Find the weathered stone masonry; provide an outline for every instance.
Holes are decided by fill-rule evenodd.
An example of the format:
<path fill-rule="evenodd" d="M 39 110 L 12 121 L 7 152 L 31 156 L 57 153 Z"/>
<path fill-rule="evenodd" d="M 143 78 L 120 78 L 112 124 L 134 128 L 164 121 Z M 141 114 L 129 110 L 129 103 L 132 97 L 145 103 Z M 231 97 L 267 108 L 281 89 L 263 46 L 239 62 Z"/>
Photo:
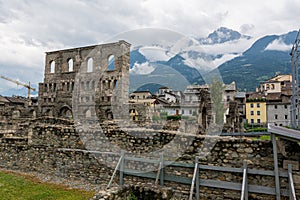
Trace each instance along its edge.
<path fill-rule="evenodd" d="M 103 157 L 100 157 L 88 151 L 81 139 L 82 136 L 74 129 L 74 125 L 70 122 L 66 120 L 59 120 L 52 118 L 44 118 L 34 120 L 30 122 L 22 137 L 15 138 L 11 137 L 3 137 L 0 141 L 0 166 L 3 168 L 20 170 L 25 171 L 34 171 L 50 175 L 64 177 L 70 179 L 83 180 L 102 185 L 107 185 L 112 174 L 113 169 L 108 167 L 100 159 L 104 159 L 116 165 L 120 155 Z M 244 159 L 248 160 L 248 167 L 254 169 L 260 169 L 273 170 L 272 144 L 268 141 L 251 140 L 246 138 L 217 137 L 217 142 L 209 155 L 201 159 L 199 163 L 220 166 L 237 167 L 241 167 Z M 193 163 L 196 155 L 199 155 L 205 136 L 191 136 L 183 135 L 178 138 L 184 144 L 189 137 L 194 137 L 193 142 L 189 147 L 177 161 L 184 162 Z M 201 195 L 203 199 L 239 199 L 240 193 L 235 191 L 207 188 L 201 187 Z M 117 138 L 113 135 L 117 135 L 122 138 L 115 143 L 121 145 L 120 140 L 124 141 L 122 145 L 130 151 L 137 144 L 149 148 L 149 144 L 137 140 L 132 139 L 130 135 L 121 134 L 112 130 L 109 134 L 101 135 L 94 134 L 94 140 L 98 141 L 105 137 Z M 201 174 L 201 179 L 212 178 L 219 180 L 231 181 L 240 183 L 242 178 L 240 174 L 203 171 Z M 279 154 L 279 166 L 282 170 L 284 159 L 299 161 L 300 154 L 299 145 L 289 145 L 286 149 L 286 155 Z M 191 177 L 193 173 L 193 169 L 169 167 L 167 166 L 164 170 L 166 174 L 178 175 L 182 177 Z M 274 180 L 270 177 L 257 176 L 249 176 L 249 184 L 255 184 L 266 186 L 274 187 Z M 164 186 L 171 187 L 185 199 L 189 191 L 189 186 L 166 181 Z M 156 140 L 152 148 L 159 147 L 168 140 L 174 137 L 173 133 L 158 131 Z M 138 182 L 144 183 L 155 182 L 151 179 L 145 179 L 129 176 L 125 176 L 125 185 L 134 184 Z M 300 189 L 299 171 L 295 171 L 294 178 L 298 196 Z M 273 196 L 254 194 L 250 194 L 252 199 L 274 199 Z M 286 180 L 282 179 L 280 184 L 283 188 L 288 186 Z M 28 138 L 26 133 L 30 133 Z M 145 165 L 143 168 L 150 167 Z"/>
<path fill-rule="evenodd" d="M 72 98 L 77 100 L 78 111 L 82 117 L 91 117 L 96 115 L 96 111 L 89 109 L 92 103 L 97 102 L 100 107 L 99 116 L 109 118 L 111 113 L 111 101 L 113 96 L 113 92 L 116 88 L 119 92 L 118 102 L 128 102 L 128 83 L 125 81 L 119 83 L 121 79 L 124 80 L 128 79 L 129 73 L 129 63 L 130 44 L 124 41 L 119 42 L 68 49 L 50 52 L 46 52 L 45 67 L 44 82 L 39 84 L 39 98 L 38 102 L 39 112 L 39 116 L 50 116 L 68 118 L 73 118 L 72 107 Z M 101 115 L 103 111 L 106 115 Z M 75 88 L 77 92 L 74 94 Z"/>

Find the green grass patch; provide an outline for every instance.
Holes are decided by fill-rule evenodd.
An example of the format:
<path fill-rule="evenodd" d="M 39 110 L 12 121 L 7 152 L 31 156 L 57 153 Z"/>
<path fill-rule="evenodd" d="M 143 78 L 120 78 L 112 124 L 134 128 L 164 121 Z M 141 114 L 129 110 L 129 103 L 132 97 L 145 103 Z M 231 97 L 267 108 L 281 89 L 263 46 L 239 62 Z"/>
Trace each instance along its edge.
<path fill-rule="evenodd" d="M 257 138 L 255 139 L 258 140 L 270 140 L 270 135 L 263 135 Z"/>
<path fill-rule="evenodd" d="M 45 183 L 41 183 L 33 178 L 28 176 L 19 175 L 5 172 L 0 172 L 0 200 L 13 200 L 11 199 L 18 200 L 87 200 L 93 197 L 94 192 L 83 191 L 74 189 L 68 189 L 63 186 L 52 184 Z"/>

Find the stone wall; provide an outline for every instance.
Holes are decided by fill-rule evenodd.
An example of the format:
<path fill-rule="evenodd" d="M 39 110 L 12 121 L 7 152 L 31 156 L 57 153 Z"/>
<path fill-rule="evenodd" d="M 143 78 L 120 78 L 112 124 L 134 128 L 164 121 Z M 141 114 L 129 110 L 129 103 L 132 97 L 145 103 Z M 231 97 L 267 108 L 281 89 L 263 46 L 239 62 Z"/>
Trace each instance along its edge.
<path fill-rule="evenodd" d="M 126 94 L 128 94 L 128 86 L 127 79 L 129 75 L 129 67 L 130 63 L 129 59 L 130 44 L 122 40 L 121 41 L 112 43 L 60 50 L 50 52 L 46 52 L 45 63 L 45 71 L 43 83 L 39 83 L 38 108 L 38 116 L 52 116 L 71 119 L 75 117 L 74 109 L 76 110 L 78 117 L 89 117 L 97 115 L 91 105 L 95 102 L 103 107 L 104 117 L 111 113 L 111 101 L 118 101 L 115 103 L 128 102 Z M 108 59 L 112 56 L 115 58 L 113 62 Z M 118 96 L 113 96 L 116 92 Z M 112 65 L 112 69 L 108 68 Z M 76 104 L 76 108 L 74 108 L 74 104 Z"/>
<path fill-rule="evenodd" d="M 272 145 L 270 141 L 262 141 L 244 138 L 205 136 L 198 136 L 185 134 L 181 135 L 174 131 L 158 130 L 132 130 L 129 135 L 126 130 L 115 129 L 117 126 L 106 128 L 104 133 L 100 134 L 95 127 L 84 134 L 80 131 L 76 131 L 74 124 L 66 120 L 60 120 L 53 118 L 42 118 L 28 122 L 28 127 L 23 129 L 23 133 L 18 137 L 5 136 L 0 139 L 0 167 L 8 169 L 39 172 L 44 174 L 63 177 L 73 180 L 82 180 L 101 185 L 106 186 L 111 178 L 114 169 L 119 159 L 120 154 L 107 154 L 103 151 L 111 152 L 116 146 L 127 151 L 126 155 L 134 154 L 153 159 L 159 159 L 159 151 L 171 141 L 177 144 L 165 149 L 165 160 L 187 163 L 194 163 L 195 157 L 200 155 L 200 164 L 209 165 L 242 168 L 243 160 L 247 160 L 249 169 L 256 169 L 273 170 L 273 162 Z M 201 197 L 205 199 L 240 199 L 240 192 L 236 191 L 201 187 Z M 210 179 L 228 181 L 242 183 L 242 175 L 234 173 L 225 173 L 206 170 L 200 173 L 201 179 Z M 283 160 L 293 160 L 299 163 L 300 157 L 300 146 L 294 142 L 286 145 L 284 154 L 279 153 L 279 169 L 283 170 Z M 167 175 L 176 175 L 182 177 L 193 178 L 193 168 L 176 167 L 166 166 L 163 171 Z M 274 187 L 274 178 L 260 175 L 249 175 L 249 183 L 263 186 Z M 178 195 L 185 199 L 189 192 L 190 186 L 173 182 L 165 181 L 165 186 L 172 189 Z M 157 168 L 157 164 L 136 164 L 134 160 L 124 164 L 126 168 L 150 171 Z M 151 179 L 134 177 L 126 175 L 124 181 L 126 185 L 153 182 L 156 180 Z M 300 195 L 300 174 L 298 170 L 294 175 L 295 185 L 298 195 Z M 275 196 L 255 194 L 250 194 L 252 199 L 274 199 Z M 287 180 L 282 178 L 281 183 L 282 188 L 287 188 Z M 208 155 L 203 155 L 204 151 L 212 147 Z M 180 148 L 186 149 L 180 153 Z M 115 183 L 119 180 L 116 178 Z"/>

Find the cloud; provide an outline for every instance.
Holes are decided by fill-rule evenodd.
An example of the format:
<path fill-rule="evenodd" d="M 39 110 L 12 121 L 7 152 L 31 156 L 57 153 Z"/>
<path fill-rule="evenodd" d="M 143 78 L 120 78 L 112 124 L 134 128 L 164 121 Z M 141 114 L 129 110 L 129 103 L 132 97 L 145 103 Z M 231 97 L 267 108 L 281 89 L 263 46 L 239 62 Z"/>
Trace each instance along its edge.
<path fill-rule="evenodd" d="M 130 73 L 135 74 L 150 74 L 153 70 L 154 72 L 155 67 L 153 67 L 153 66 L 148 63 L 150 62 L 146 62 L 141 64 L 135 63 L 132 69 L 130 69 Z"/>
<path fill-rule="evenodd" d="M 168 61 L 171 57 L 171 56 L 166 54 L 167 50 L 164 48 L 157 46 L 143 46 L 143 47 L 139 49 L 139 52 L 145 56 L 146 58 L 152 62 L 155 61 Z"/>
<path fill-rule="evenodd" d="M 257 0 L 249 1 L 221 0 L 216 3 L 210 0 L 190 0 L 186 1 L 178 0 L 146 0 L 142 1 L 138 0 L 112 0 L 108 1 L 88 0 L 54 0 L 50 1 L 44 0 L 36 0 L 24 1 L 12 0 L 6 1 L 0 0 L 0 74 L 5 73 L 9 75 L 18 77 L 23 81 L 31 80 L 35 83 L 43 79 L 44 61 L 44 52 L 67 48 L 77 47 L 101 43 L 112 39 L 116 39 L 116 35 L 126 32 L 132 35 L 126 37 L 133 40 L 135 36 L 130 30 L 142 29 L 146 32 L 151 27 L 173 31 L 174 35 L 164 35 L 163 31 L 150 33 L 150 39 L 154 38 L 161 42 L 160 38 L 171 38 L 166 42 L 175 41 L 177 36 L 187 36 L 204 37 L 219 27 L 223 26 L 241 31 L 257 38 L 269 34 L 282 34 L 298 28 L 299 24 L 298 18 L 300 2 L 293 0 L 288 1 L 284 0 L 265 1 Z M 228 46 L 228 50 L 223 46 L 214 50 L 208 46 L 203 49 L 217 54 L 225 51 L 230 53 L 233 46 Z M 148 38 L 145 33 L 142 38 L 135 38 L 144 43 Z M 23 72 L 22 76 L 14 71 Z M 9 70 L 3 71 L 3 66 Z M 243 44 L 238 44 L 242 48 Z"/>
<path fill-rule="evenodd" d="M 290 43 L 289 45 L 283 42 L 281 38 L 275 40 L 266 47 L 265 50 L 270 50 L 285 51 L 290 51 L 292 47 L 292 46 Z"/>

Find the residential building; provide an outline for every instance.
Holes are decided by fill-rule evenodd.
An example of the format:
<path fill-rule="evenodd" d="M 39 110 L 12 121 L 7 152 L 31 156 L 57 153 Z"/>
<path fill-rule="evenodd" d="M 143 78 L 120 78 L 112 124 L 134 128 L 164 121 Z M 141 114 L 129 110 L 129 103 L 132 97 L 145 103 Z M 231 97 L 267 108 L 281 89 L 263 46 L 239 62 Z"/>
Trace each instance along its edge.
<path fill-rule="evenodd" d="M 257 93 L 250 93 L 252 94 L 248 94 L 248 96 L 246 100 L 246 121 L 250 124 L 255 124 L 262 125 L 267 123 L 267 106 L 266 97 L 263 95 L 265 94 Z"/>
<path fill-rule="evenodd" d="M 139 101 L 137 100 L 151 99 L 152 97 L 152 96 L 151 92 L 147 91 L 135 91 L 130 94 L 130 99 L 132 100 L 134 100 Z"/>
<path fill-rule="evenodd" d="M 274 125 L 283 126 L 288 126 L 290 123 L 290 96 L 287 96 L 281 93 L 272 93 L 274 94 L 269 94 L 267 97 L 267 113 L 268 123 L 270 123 Z"/>
<path fill-rule="evenodd" d="M 257 92 L 262 92 L 266 95 L 273 93 L 281 93 L 282 91 L 291 89 L 292 77 L 292 75 L 283 75 L 277 74 L 275 77 L 271 78 L 266 81 L 261 83 L 259 88 L 257 88 Z"/>
<path fill-rule="evenodd" d="M 235 99 L 236 89 L 236 85 L 234 80 L 233 82 L 229 84 L 225 84 L 225 86 L 223 96 L 223 101 L 225 102 L 234 101 Z"/>
<path fill-rule="evenodd" d="M 248 123 L 253 124 L 269 123 L 280 126 L 286 126 L 290 124 L 290 100 L 292 93 L 292 85 L 291 87 L 292 75 L 284 75 L 276 74 L 276 76 L 267 80 L 259 85 L 260 86 L 255 93 L 248 94 L 246 105 L 246 118 Z M 260 110 L 255 106 L 258 102 L 260 106 Z"/>

